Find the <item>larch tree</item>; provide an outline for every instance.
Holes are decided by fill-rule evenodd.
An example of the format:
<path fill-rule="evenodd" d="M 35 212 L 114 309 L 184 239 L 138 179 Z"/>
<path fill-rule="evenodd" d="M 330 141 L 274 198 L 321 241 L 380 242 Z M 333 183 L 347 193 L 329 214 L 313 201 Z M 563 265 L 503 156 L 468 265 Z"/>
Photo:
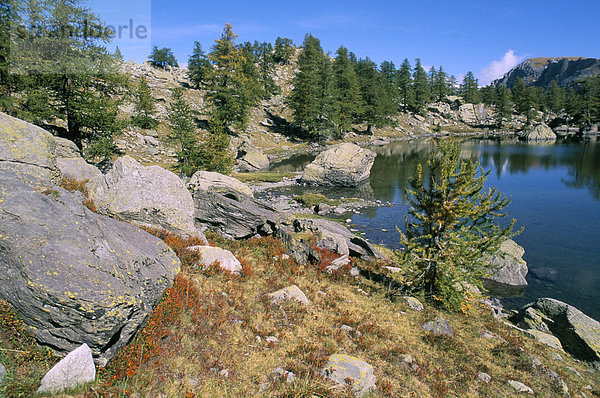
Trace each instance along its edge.
<path fill-rule="evenodd" d="M 414 102 L 414 111 L 419 113 L 423 113 L 425 109 L 426 104 L 430 101 L 430 92 L 428 79 L 427 74 L 421 64 L 421 60 L 417 57 L 414 72 L 413 78 Z"/>
<path fill-rule="evenodd" d="M 336 57 L 333 63 L 333 71 L 334 87 L 333 91 L 335 120 L 341 137 L 355 122 L 362 111 L 362 100 L 358 78 L 354 66 L 348 57 L 348 50 L 342 46 L 336 51 Z"/>
<path fill-rule="evenodd" d="M 404 111 L 406 111 L 413 108 L 415 99 L 414 94 L 413 84 L 411 70 L 412 69 L 410 63 L 408 59 L 404 59 L 403 63 L 397 73 L 397 82 L 399 93 L 399 99 L 403 106 Z"/>

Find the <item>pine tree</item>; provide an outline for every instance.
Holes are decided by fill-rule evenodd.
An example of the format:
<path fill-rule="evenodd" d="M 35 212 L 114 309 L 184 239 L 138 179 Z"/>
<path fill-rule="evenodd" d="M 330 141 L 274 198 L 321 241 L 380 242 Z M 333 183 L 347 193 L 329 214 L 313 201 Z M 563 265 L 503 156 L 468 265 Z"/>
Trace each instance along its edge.
<path fill-rule="evenodd" d="M 529 125 L 534 117 L 534 111 L 535 101 L 532 95 L 532 91 L 528 89 L 523 79 L 517 78 L 513 84 L 512 89 L 512 99 L 515 106 L 516 111 L 520 114 L 526 116 L 526 124 Z"/>
<path fill-rule="evenodd" d="M 135 107 L 136 116 L 133 118 L 136 125 L 144 129 L 150 129 L 155 128 L 158 124 L 157 120 L 154 117 L 156 112 L 153 98 L 146 79 L 142 76 L 138 84 Z"/>
<path fill-rule="evenodd" d="M 565 99 L 565 90 L 558 86 L 557 81 L 552 81 L 548 87 L 546 91 L 546 103 L 549 109 L 555 113 L 559 113 L 560 111 L 564 109 Z"/>
<path fill-rule="evenodd" d="M 230 132 L 232 127 L 242 129 L 246 127 L 248 120 L 250 109 L 257 100 L 257 89 L 256 76 L 248 76 L 244 73 L 250 73 L 250 66 L 243 54 L 243 50 L 235 43 L 236 37 L 230 24 L 226 24 L 220 39 L 216 40 L 208 57 L 212 65 L 207 81 L 207 98 L 212 106 L 211 119 L 223 126 Z"/>
<path fill-rule="evenodd" d="M 18 35 L 13 35 L 10 43 L 12 67 L 20 82 L 16 115 L 46 127 L 56 119 L 65 120 L 66 130 L 56 129 L 82 149 L 85 147 L 84 154 L 90 158 L 106 158 L 117 152 L 113 137 L 120 132 L 125 123 L 117 118 L 118 104 L 115 100 L 125 84 L 125 78 L 118 72 L 119 61 L 107 51 L 104 45 L 110 41 L 109 32 L 105 25 L 78 0 L 64 0 L 60 1 L 41 0 L 28 2 L 27 7 L 19 8 Z"/>
<path fill-rule="evenodd" d="M 381 127 L 390 124 L 390 116 L 395 113 L 395 106 L 390 93 L 386 91 L 386 84 L 383 77 L 378 73 L 376 64 L 368 58 L 359 60 L 357 67 L 357 73 L 359 80 L 362 99 L 362 109 L 361 120 L 367 124 L 367 133 L 371 134 L 372 126 Z"/>
<path fill-rule="evenodd" d="M 423 113 L 427 104 L 430 100 L 430 95 L 429 84 L 427 74 L 422 66 L 419 58 L 416 58 L 416 64 L 414 70 L 413 83 L 415 100 L 414 103 L 414 111 L 419 113 Z"/>
<path fill-rule="evenodd" d="M 177 61 L 171 49 L 165 47 L 160 49 L 156 46 L 154 46 L 151 54 L 149 57 L 150 62 L 153 66 L 164 69 L 168 66 L 175 67 L 179 66 Z"/>
<path fill-rule="evenodd" d="M 208 77 L 210 73 L 211 65 L 202 47 L 201 43 L 195 41 L 192 55 L 188 58 L 188 71 L 187 73 L 190 80 L 196 88 L 200 88 L 205 86 Z"/>
<path fill-rule="evenodd" d="M 117 46 L 114 53 L 114 56 L 118 61 L 123 62 L 123 56 L 118 46 Z"/>
<path fill-rule="evenodd" d="M 355 122 L 362 111 L 362 99 L 357 75 L 354 66 L 348 57 L 348 50 L 342 46 L 337 51 L 333 66 L 334 87 L 333 91 L 334 99 L 334 111 L 336 123 L 340 132 L 340 137 L 345 132 L 349 130 L 353 123 Z"/>
<path fill-rule="evenodd" d="M 460 92 L 463 97 L 464 102 L 469 103 L 477 104 L 481 102 L 478 86 L 478 82 L 473 73 L 474 72 L 469 71 L 465 76 L 462 83 L 460 88 Z"/>
<path fill-rule="evenodd" d="M 397 78 L 397 71 L 393 62 L 389 61 L 383 61 L 380 66 L 380 75 L 382 79 L 384 86 L 384 90 L 386 94 L 392 101 L 396 106 L 399 102 L 399 92 Z"/>
<path fill-rule="evenodd" d="M 281 89 L 276 83 L 274 79 L 275 71 L 275 64 L 272 44 L 265 42 L 258 44 L 256 57 L 257 59 L 259 70 L 259 80 L 262 90 L 261 97 L 264 99 L 268 99 L 272 96 L 280 93 Z"/>
<path fill-rule="evenodd" d="M 508 121 L 511 119 L 513 107 L 511 101 L 511 94 L 510 90 L 500 84 L 495 90 L 495 100 L 494 100 L 496 108 L 496 118 L 498 122 L 498 128 L 502 128 L 504 124 L 504 121 Z"/>
<path fill-rule="evenodd" d="M 176 169 L 187 176 L 191 176 L 197 170 L 197 166 L 193 163 L 198 149 L 198 138 L 196 134 L 196 129 L 191 108 L 186 102 L 183 96 L 183 90 L 180 88 L 174 88 L 171 93 L 171 103 L 167 110 L 167 124 L 170 130 L 165 139 L 166 144 L 175 145 L 178 162 Z"/>
<path fill-rule="evenodd" d="M 294 113 L 294 123 L 298 127 L 306 130 L 310 139 L 320 139 L 326 137 L 333 126 L 333 116 L 331 76 L 331 63 L 328 58 L 323 52 L 319 40 L 307 33 L 302 46 L 302 50 L 298 57 L 297 72 L 293 79 L 293 89 L 289 99 L 290 106 Z"/>
<path fill-rule="evenodd" d="M 504 240 L 513 236 L 514 220 L 503 228 L 497 224 L 496 218 L 505 216 L 504 210 L 510 201 L 495 188 L 486 190 L 484 186 L 489 171 L 483 172 L 477 160 L 460 158 L 460 144 L 456 141 L 448 143 L 438 143 L 439 154 L 433 154 L 428 163 L 430 173 L 426 177 L 420 164 L 416 173 L 410 180 L 407 194 L 411 208 L 405 220 L 405 232 L 402 236 L 401 242 L 405 249 L 397 254 L 404 265 L 405 289 L 410 292 L 423 291 L 427 297 L 440 301 L 448 308 L 458 310 L 464 302 L 468 285 L 481 286 L 481 280 L 489 267 L 489 256 L 494 254 Z"/>
<path fill-rule="evenodd" d="M 400 69 L 398 71 L 397 81 L 399 93 L 399 97 L 405 111 L 414 107 L 414 96 L 413 83 L 411 73 L 411 66 L 408 59 L 404 59 Z"/>
<path fill-rule="evenodd" d="M 447 96 L 450 92 L 447 81 L 447 76 L 443 69 L 441 65 L 438 70 L 435 74 L 432 85 L 432 91 L 433 99 L 437 101 L 444 101 Z"/>
<path fill-rule="evenodd" d="M 294 42 L 289 38 L 285 38 L 277 37 L 274 48 L 274 53 L 273 57 L 275 62 L 279 64 L 286 65 L 290 63 L 291 59 L 295 52 Z"/>

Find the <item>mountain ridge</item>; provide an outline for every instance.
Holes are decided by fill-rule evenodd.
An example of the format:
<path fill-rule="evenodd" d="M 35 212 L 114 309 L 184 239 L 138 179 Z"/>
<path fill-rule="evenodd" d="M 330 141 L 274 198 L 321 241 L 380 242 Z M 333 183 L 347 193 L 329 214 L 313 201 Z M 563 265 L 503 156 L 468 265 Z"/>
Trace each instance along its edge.
<path fill-rule="evenodd" d="M 522 78 L 527 85 L 545 88 L 549 86 L 552 81 L 556 81 L 560 87 L 565 88 L 583 78 L 596 76 L 600 75 L 600 59 L 596 58 L 580 57 L 538 57 L 527 59 L 516 66 L 509 71 L 501 78 L 492 81 L 491 86 L 496 87 L 501 85 L 511 87 L 518 78 Z"/>

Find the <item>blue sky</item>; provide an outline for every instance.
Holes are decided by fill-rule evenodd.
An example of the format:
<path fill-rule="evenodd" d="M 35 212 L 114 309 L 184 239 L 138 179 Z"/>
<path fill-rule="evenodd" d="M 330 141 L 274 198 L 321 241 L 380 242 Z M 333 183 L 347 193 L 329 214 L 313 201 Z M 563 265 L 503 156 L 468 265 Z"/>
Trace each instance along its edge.
<path fill-rule="evenodd" d="M 152 45 L 172 48 L 180 64 L 185 64 L 192 50 L 193 42 L 197 39 L 207 51 L 219 36 L 225 23 L 231 23 L 240 42 L 256 40 L 274 42 L 278 36 L 289 37 L 300 45 L 305 34 L 310 33 L 321 40 L 324 50 L 333 53 L 340 45 L 344 45 L 359 57 L 369 57 L 378 63 L 384 60 L 392 60 L 398 68 L 405 57 L 414 65 L 414 58 L 420 57 L 425 66 L 442 66 L 446 72 L 460 77 L 470 70 L 485 84 L 525 58 L 545 56 L 571 56 L 600 57 L 599 23 L 600 0 L 543 0 L 471 0 L 461 1 L 439 0 L 424 1 L 338 0 L 270 1 L 118 0 L 92 0 L 87 4 L 110 25 L 146 26 L 149 32 L 146 38 L 126 36 L 129 28 L 122 29 L 122 39 L 116 40 L 126 60 L 141 62 L 147 57 Z"/>

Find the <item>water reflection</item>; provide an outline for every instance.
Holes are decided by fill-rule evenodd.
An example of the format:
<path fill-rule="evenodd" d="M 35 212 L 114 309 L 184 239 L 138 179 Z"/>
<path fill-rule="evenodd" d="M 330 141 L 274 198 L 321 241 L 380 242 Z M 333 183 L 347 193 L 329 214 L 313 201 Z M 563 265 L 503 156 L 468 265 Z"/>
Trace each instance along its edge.
<path fill-rule="evenodd" d="M 548 170 L 561 167 L 567 169 L 567 178 L 561 180 L 567 188 L 587 188 L 595 199 L 600 199 L 600 143 L 591 141 L 544 143 L 531 144 L 522 142 L 515 139 L 506 138 L 497 140 L 485 139 L 473 139 L 465 141 L 462 146 L 462 157 L 474 157 L 479 159 L 484 170 L 491 170 L 498 180 L 507 174 L 528 174 L 531 169 L 539 169 Z M 435 150 L 435 142 L 431 139 L 399 142 L 383 147 L 374 149 L 378 155 L 373 166 L 370 181 L 376 197 L 383 200 L 392 201 L 398 194 L 402 202 L 406 201 L 404 190 L 408 183 L 408 179 L 414 174 L 419 163 L 423 164 L 425 173 L 428 154 Z"/>

